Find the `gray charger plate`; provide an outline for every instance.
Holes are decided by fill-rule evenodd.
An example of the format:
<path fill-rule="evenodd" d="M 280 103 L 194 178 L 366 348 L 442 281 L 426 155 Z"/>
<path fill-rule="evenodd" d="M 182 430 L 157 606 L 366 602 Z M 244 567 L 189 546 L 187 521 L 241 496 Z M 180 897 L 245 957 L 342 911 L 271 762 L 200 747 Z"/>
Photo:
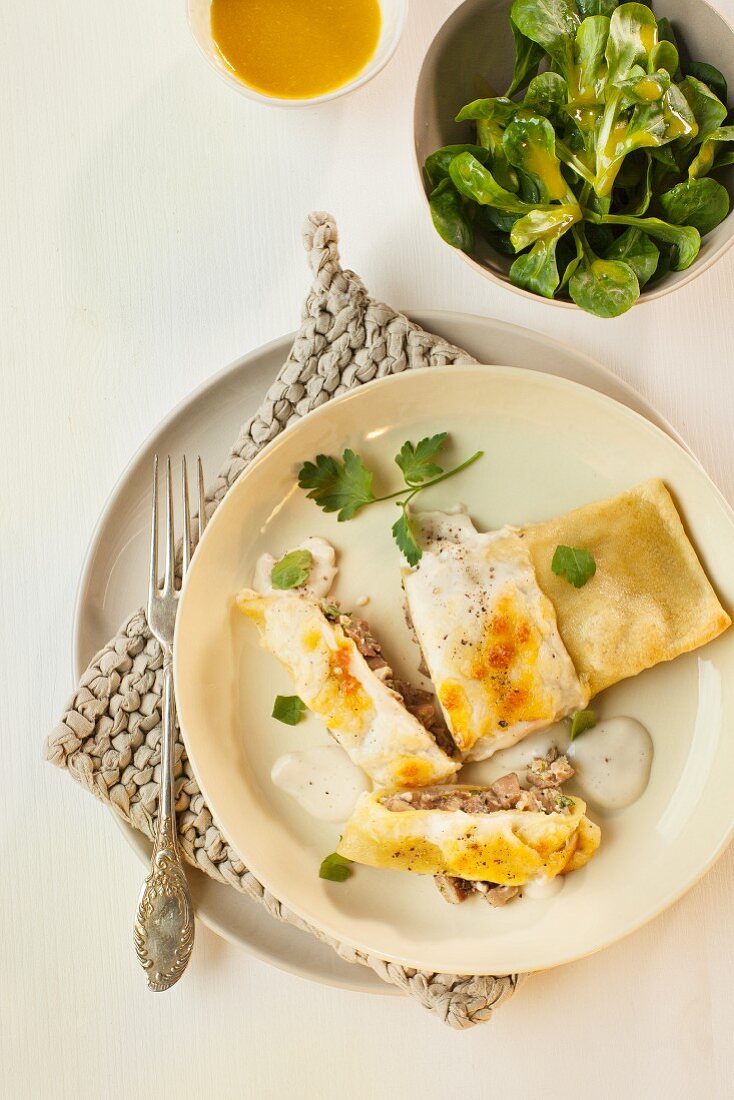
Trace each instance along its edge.
<path fill-rule="evenodd" d="M 151 468 L 154 453 L 202 457 L 209 478 L 221 467 L 243 421 L 256 410 L 268 386 L 288 355 L 295 334 L 286 335 L 250 353 L 214 375 L 178 405 L 144 442 L 122 474 L 104 508 L 92 536 L 79 583 L 73 627 L 73 673 L 76 682 L 95 653 L 103 647 L 129 613 L 144 602 L 147 584 Z M 218 934 L 267 963 L 310 980 L 355 991 L 387 994 L 399 992 L 366 968 L 345 962 L 315 937 L 271 918 L 263 907 L 196 870 L 188 868 L 197 917 Z M 638 393 L 602 365 L 566 345 L 515 325 L 471 315 L 433 311 L 411 314 L 412 320 L 470 352 L 480 362 L 524 367 L 564 377 L 596 389 L 642 414 L 685 446 L 676 432 Z M 149 863 L 151 848 L 147 839 L 113 815 L 143 864 Z"/>

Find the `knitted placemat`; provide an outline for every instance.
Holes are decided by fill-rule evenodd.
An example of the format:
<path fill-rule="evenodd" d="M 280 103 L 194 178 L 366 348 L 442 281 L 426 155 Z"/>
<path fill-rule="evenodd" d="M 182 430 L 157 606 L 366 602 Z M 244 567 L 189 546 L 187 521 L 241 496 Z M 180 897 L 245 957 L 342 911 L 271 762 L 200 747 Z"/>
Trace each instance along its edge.
<path fill-rule="evenodd" d="M 335 222 L 325 213 L 311 214 L 304 228 L 304 241 L 313 275 L 313 285 L 304 307 L 301 327 L 286 361 L 256 414 L 244 425 L 223 468 L 207 495 L 207 515 L 211 514 L 242 471 L 281 430 L 328 400 L 368 381 L 410 369 L 475 361 L 470 355 L 427 332 L 390 307 L 371 298 L 357 275 L 340 267 Z M 78 684 L 62 720 L 44 746 L 45 758 L 69 774 L 151 840 L 156 826 L 160 753 L 162 668 L 161 648 L 148 629 L 144 612 L 139 609 L 122 626 L 117 634 L 93 659 Z M 383 980 L 399 987 L 455 1029 L 466 1028 L 490 1018 L 492 1011 L 511 996 L 522 976 L 462 976 L 417 971 L 353 949 L 323 935 L 287 909 L 250 872 L 220 832 L 204 800 L 179 735 L 175 750 L 175 791 L 180 845 L 186 860 L 216 880 L 228 884 L 265 906 L 270 914 L 326 941 L 343 959 L 371 967 Z"/>

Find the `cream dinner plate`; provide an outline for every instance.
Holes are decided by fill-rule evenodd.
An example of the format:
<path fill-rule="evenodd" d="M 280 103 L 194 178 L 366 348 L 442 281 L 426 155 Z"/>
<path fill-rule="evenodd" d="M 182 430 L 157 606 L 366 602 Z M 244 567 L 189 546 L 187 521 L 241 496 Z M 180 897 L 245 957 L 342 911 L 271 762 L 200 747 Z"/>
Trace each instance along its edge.
<path fill-rule="evenodd" d="M 703 649 L 609 689 L 597 702 L 601 716 L 634 715 L 650 729 L 656 748 L 650 785 L 638 803 L 618 814 L 592 814 L 604 831 L 601 850 L 586 868 L 568 877 L 562 893 L 543 901 L 523 900 L 496 911 L 476 899 L 456 908 L 443 902 L 430 878 L 357 866 L 350 880 L 339 885 L 318 878 L 320 860 L 336 847 L 340 827 L 315 821 L 269 780 L 271 765 L 285 751 L 330 742 L 327 734 L 312 717 L 291 728 L 270 718 L 274 696 L 293 692 L 285 672 L 257 643 L 255 629 L 234 609 L 233 594 L 251 580 L 255 560 L 262 551 L 280 554 L 311 533 L 329 538 L 338 550 L 340 571 L 334 595 L 349 609 L 364 594 L 371 598 L 365 611 L 399 676 L 414 677 L 419 657 L 403 620 L 397 551 L 389 534 L 395 508 L 389 503 L 371 507 L 346 524 L 320 511 L 296 485 L 298 465 L 321 452 L 337 454 L 350 445 L 373 467 L 386 491 L 397 482 L 393 457 L 405 441 L 448 430 L 451 464 L 481 448 L 486 456 L 460 476 L 424 493 L 420 506 L 445 509 L 462 502 L 481 528 L 540 520 L 618 492 L 650 477 L 662 477 L 671 488 L 707 571 L 726 607 L 734 607 L 734 515 L 696 461 L 662 431 L 616 401 L 567 380 L 516 368 L 484 366 L 411 372 L 367 385 L 319 409 L 275 439 L 241 477 L 214 515 L 189 571 L 177 621 L 174 662 L 179 718 L 189 754 L 208 804 L 226 836 L 255 874 L 290 908 L 324 932 L 363 951 L 433 972 L 498 973 L 549 968 L 596 951 L 650 920 L 689 888 L 723 850 L 734 826 L 729 777 L 734 767 L 734 740 L 727 732 L 734 716 L 734 630 Z"/>
<path fill-rule="evenodd" d="M 177 405 L 142 444 L 124 471 L 106 503 L 91 538 L 78 587 L 73 633 L 73 676 L 76 683 L 94 654 L 106 644 L 124 619 L 145 600 L 149 560 L 150 476 L 154 452 L 173 455 L 177 470 L 181 454 L 201 454 L 208 477 L 221 467 L 242 423 L 255 412 L 263 396 L 290 351 L 295 334 L 290 333 L 252 351 L 215 374 Z M 197 919 L 237 946 L 269 964 L 314 981 L 362 992 L 398 994 L 397 988 L 382 981 L 369 967 L 356 966 L 341 959 L 331 947 L 288 923 L 274 920 L 265 908 L 198 869 L 187 867 Z M 675 431 L 645 399 L 614 373 L 576 348 L 537 332 L 494 319 L 446 311 L 411 313 L 411 319 L 471 353 L 479 362 L 499 362 L 564 377 L 591 387 L 631 407 L 681 441 Z M 150 863 L 151 845 L 147 839 L 115 814 L 110 815 L 145 867 Z"/>

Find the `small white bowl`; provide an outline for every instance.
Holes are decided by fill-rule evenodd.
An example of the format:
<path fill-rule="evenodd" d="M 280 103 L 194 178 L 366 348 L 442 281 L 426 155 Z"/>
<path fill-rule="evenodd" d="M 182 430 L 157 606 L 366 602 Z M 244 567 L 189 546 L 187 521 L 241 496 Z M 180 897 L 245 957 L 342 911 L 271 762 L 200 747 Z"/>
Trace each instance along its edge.
<path fill-rule="evenodd" d="M 408 0 L 379 0 L 382 19 L 378 44 L 374 53 L 364 68 L 349 82 L 322 95 L 303 99 L 293 99 L 271 96 L 256 90 L 240 80 L 224 62 L 212 37 L 210 13 L 211 0 L 187 0 L 187 11 L 189 24 L 195 39 L 203 54 L 219 74 L 229 85 L 248 98 L 268 105 L 285 108 L 306 107 L 328 102 L 355 90 L 366 83 L 382 70 L 394 53 L 402 34 L 408 8 Z"/>

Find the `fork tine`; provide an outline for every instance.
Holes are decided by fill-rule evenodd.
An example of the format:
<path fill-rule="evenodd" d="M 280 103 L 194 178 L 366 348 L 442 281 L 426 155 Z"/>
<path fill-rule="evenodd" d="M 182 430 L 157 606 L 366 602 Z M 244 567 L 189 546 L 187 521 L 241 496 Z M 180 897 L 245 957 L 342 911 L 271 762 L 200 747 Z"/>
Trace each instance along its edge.
<path fill-rule="evenodd" d="M 158 585 L 157 563 L 158 551 L 158 457 L 157 453 L 154 457 L 154 478 L 152 502 L 151 543 L 148 601 L 148 618 L 150 619 L 152 605 L 156 596 Z"/>
<path fill-rule="evenodd" d="M 166 462 L 166 519 L 165 568 L 163 590 L 164 594 L 170 594 L 174 588 L 174 533 L 173 510 L 172 475 L 170 455 Z"/>
<path fill-rule="evenodd" d="M 183 507 L 183 542 L 182 565 L 182 573 L 184 577 L 188 570 L 191 558 L 191 534 L 189 496 L 189 488 L 186 459 L 184 455 L 182 466 L 182 485 Z"/>
<path fill-rule="evenodd" d="M 201 539 L 206 525 L 206 513 L 205 490 L 202 460 L 199 455 L 197 462 L 198 486 L 198 495 L 199 499 L 198 510 L 198 539 Z"/>

